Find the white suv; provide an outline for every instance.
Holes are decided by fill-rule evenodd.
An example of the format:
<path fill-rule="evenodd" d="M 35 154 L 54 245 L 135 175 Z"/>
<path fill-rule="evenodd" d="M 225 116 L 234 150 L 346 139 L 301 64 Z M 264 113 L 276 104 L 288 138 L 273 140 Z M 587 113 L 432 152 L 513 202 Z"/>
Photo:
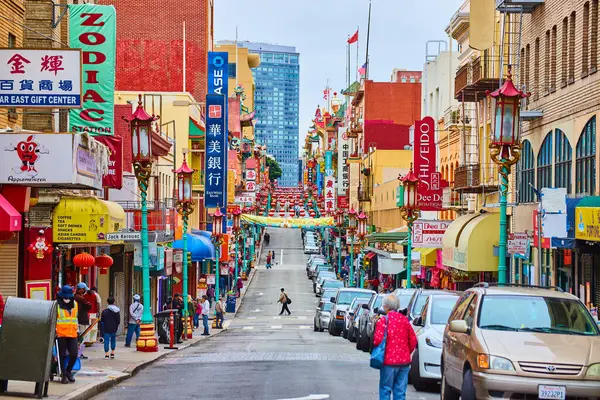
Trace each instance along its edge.
<path fill-rule="evenodd" d="M 373 294 L 375 294 L 375 291 L 371 290 L 356 288 L 341 288 L 335 298 L 331 297 L 331 301 L 334 305 L 331 312 L 331 316 L 328 328 L 330 335 L 337 336 L 342 332 L 344 325 L 345 317 L 350 305 L 355 298 L 361 298 L 370 299 Z"/>

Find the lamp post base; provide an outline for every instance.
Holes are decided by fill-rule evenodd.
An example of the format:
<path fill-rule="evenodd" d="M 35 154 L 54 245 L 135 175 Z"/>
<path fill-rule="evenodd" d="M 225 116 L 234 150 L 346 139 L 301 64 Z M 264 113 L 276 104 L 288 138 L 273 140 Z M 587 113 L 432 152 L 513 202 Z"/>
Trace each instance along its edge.
<path fill-rule="evenodd" d="M 148 352 L 158 352 L 158 341 L 156 335 L 155 329 L 153 323 L 147 324 L 142 323 L 140 326 L 140 336 L 136 343 L 137 351 Z"/>
<path fill-rule="evenodd" d="M 184 317 L 184 333 L 182 336 L 186 339 L 192 339 L 193 337 L 193 322 L 191 316 L 186 316 L 188 317 Z"/>

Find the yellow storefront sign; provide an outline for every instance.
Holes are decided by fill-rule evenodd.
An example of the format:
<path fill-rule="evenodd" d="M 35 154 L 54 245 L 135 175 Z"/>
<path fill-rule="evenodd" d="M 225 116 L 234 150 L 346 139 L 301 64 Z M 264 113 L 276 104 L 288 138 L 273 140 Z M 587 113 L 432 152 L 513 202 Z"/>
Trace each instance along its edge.
<path fill-rule="evenodd" d="M 119 204 L 94 198 L 63 198 L 53 211 L 53 241 L 57 243 L 106 243 L 106 234 L 111 233 L 119 232 L 125 228 L 125 214 L 122 208 Z"/>
<path fill-rule="evenodd" d="M 575 215 L 575 238 L 578 239 L 593 241 L 600 241 L 600 208 L 594 207 L 577 207 Z"/>

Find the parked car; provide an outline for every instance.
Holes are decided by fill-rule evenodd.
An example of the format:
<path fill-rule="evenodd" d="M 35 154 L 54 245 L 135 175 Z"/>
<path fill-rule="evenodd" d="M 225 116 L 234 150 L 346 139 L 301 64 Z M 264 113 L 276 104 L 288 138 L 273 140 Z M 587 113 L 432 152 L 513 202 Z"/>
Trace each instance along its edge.
<path fill-rule="evenodd" d="M 339 289 L 335 288 L 328 288 L 330 289 L 325 289 L 325 290 L 319 302 L 319 306 L 323 304 L 324 303 L 329 303 L 331 298 L 332 297 L 336 297 Z"/>
<path fill-rule="evenodd" d="M 553 399 L 598 398 L 600 391 L 600 331 L 592 316 L 583 303 L 575 296 L 564 292 L 558 288 L 551 289 L 518 285 L 495 286 L 485 283 L 479 283 L 464 293 L 456 303 L 444 332 L 442 355 L 442 369 L 441 400 L 461 398 L 465 400 L 488 398 L 534 398 Z"/>
<path fill-rule="evenodd" d="M 312 259 L 314 260 L 309 261 L 309 263 L 307 267 L 307 275 L 310 280 L 312 278 L 312 274 L 315 270 L 318 265 L 327 265 L 327 261 L 323 258 L 324 259 L 317 258 Z"/>
<path fill-rule="evenodd" d="M 399 288 L 394 290 L 393 294 L 398 298 L 400 305 L 399 310 L 403 310 L 407 308 L 410 301 L 413 295 L 417 290 L 416 288 Z"/>
<path fill-rule="evenodd" d="M 435 293 L 440 294 L 451 293 L 455 292 L 445 290 L 425 289 L 416 289 L 412 296 L 407 308 L 403 311 L 407 317 L 411 322 L 416 318 L 421 315 L 421 313 L 426 301 L 430 295 Z"/>
<path fill-rule="evenodd" d="M 365 298 L 369 299 L 375 292 L 371 290 L 356 288 L 341 288 L 335 298 L 331 297 L 331 302 L 335 304 L 332 309 L 332 317 L 329 324 L 329 331 L 330 335 L 338 336 L 342 332 L 345 316 L 349 306 L 355 298 Z"/>
<path fill-rule="evenodd" d="M 332 272 L 333 272 L 333 268 L 331 265 L 325 264 L 327 265 L 316 265 L 315 269 L 313 270 L 311 270 L 311 279 L 314 281 L 319 272 L 323 271 Z"/>
<path fill-rule="evenodd" d="M 322 261 L 323 264 L 326 264 L 326 259 L 324 255 L 318 254 L 312 254 L 314 255 L 310 255 L 307 261 L 306 267 L 307 273 L 308 275 L 308 271 L 310 267 L 310 266 L 313 262 Z"/>
<path fill-rule="evenodd" d="M 360 299 L 355 299 L 357 300 L 354 304 L 349 310 L 348 314 L 349 314 L 348 322 L 347 337 L 350 342 L 356 342 L 357 338 L 358 328 L 358 324 L 361 316 L 364 312 L 368 311 L 361 306 L 369 301 L 367 299 Z"/>
<path fill-rule="evenodd" d="M 452 293 L 440 294 L 436 293 L 429 296 L 427 300 L 420 316 L 413 320 L 413 325 L 419 328 L 416 333 L 418 343 L 417 348 L 413 354 L 410 374 L 411 382 L 416 390 L 422 391 L 427 389 L 441 380 L 441 358 L 443 338 L 443 333 L 448 321 L 451 312 L 460 296 L 458 293 Z"/>
<path fill-rule="evenodd" d="M 317 307 L 314 319 L 314 331 L 322 332 L 329 325 L 331 312 L 333 305 L 330 301 L 322 304 Z"/>
<path fill-rule="evenodd" d="M 317 254 L 320 252 L 320 248 L 315 244 L 308 244 L 304 246 L 304 253 L 307 254 Z"/>
<path fill-rule="evenodd" d="M 368 303 L 362 305 L 362 308 L 367 310 L 361 314 L 358 325 L 356 348 L 365 351 L 370 351 L 372 347 L 372 342 L 374 325 L 379 316 L 378 312 L 386 295 L 384 294 L 379 294 L 370 298 Z"/>
<path fill-rule="evenodd" d="M 324 280 L 327 279 L 331 279 L 335 280 L 336 276 L 334 272 L 332 271 L 320 271 L 319 275 L 314 278 L 313 285 L 314 292 L 318 298 L 319 294 L 320 296 L 320 290 Z"/>
<path fill-rule="evenodd" d="M 326 278 L 317 284 L 317 292 L 316 294 L 318 297 L 321 296 L 326 288 L 343 288 L 344 286 L 344 282 L 334 277 L 335 278 Z"/>

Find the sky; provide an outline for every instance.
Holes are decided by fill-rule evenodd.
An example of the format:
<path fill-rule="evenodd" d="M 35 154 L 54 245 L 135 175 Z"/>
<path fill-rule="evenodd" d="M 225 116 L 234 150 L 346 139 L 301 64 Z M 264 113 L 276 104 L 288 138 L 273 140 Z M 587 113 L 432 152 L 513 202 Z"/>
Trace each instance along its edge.
<path fill-rule="evenodd" d="M 347 39 L 359 29 L 359 63 L 356 67 L 356 44 L 351 45 L 351 77 L 355 80 L 357 68 L 364 64 L 367 33 L 369 0 L 215 0 L 215 40 L 235 40 L 237 26 L 239 40 L 294 46 L 300 54 L 300 101 L 299 142 L 302 146 L 317 106 L 324 106 L 323 92 L 328 82 L 333 91 L 339 92 L 346 87 Z M 457 11 L 463 0 L 372 0 L 371 28 L 369 46 L 369 79 L 377 81 L 390 81 L 393 69 L 422 70 L 426 54 L 426 42 L 430 40 L 448 40 L 445 30 L 453 14 Z"/>

